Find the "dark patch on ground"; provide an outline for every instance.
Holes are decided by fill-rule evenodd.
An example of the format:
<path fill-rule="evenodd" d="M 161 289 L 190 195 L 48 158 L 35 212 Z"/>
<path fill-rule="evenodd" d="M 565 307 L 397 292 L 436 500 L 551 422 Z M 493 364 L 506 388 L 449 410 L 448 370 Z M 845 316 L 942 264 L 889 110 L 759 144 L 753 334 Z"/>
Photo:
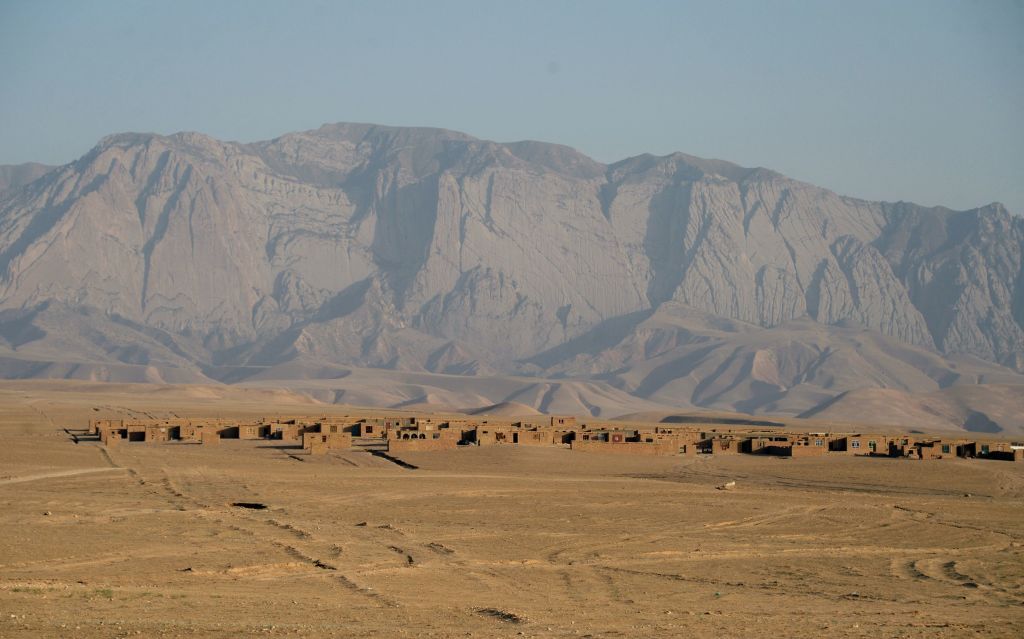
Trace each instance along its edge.
<path fill-rule="evenodd" d="M 414 470 L 419 468 L 414 465 L 392 456 L 382 451 L 371 450 L 370 453 L 375 456 L 381 458 L 407 469 Z"/>
<path fill-rule="evenodd" d="M 234 507 L 257 510 L 262 510 L 268 507 L 264 504 L 256 502 L 235 502 L 231 504 Z"/>
<path fill-rule="evenodd" d="M 478 614 L 494 618 L 504 622 L 515 624 L 522 624 L 526 622 L 524 618 L 510 612 L 494 608 L 480 608 L 475 610 Z"/>

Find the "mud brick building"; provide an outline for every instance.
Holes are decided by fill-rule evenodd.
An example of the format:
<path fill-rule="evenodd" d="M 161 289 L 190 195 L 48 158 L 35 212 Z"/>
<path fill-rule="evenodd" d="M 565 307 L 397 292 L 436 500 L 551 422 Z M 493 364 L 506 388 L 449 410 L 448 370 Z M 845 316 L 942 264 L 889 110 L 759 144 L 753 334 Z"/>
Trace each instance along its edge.
<path fill-rule="evenodd" d="M 574 416 L 555 416 L 541 422 L 480 420 L 470 418 L 448 419 L 432 416 L 370 417 L 322 417 L 271 418 L 247 422 L 219 419 L 90 420 L 88 430 L 104 445 L 183 443 L 216 444 L 229 439 L 247 441 L 268 439 L 299 444 L 312 454 L 351 449 L 403 452 L 447 450 L 464 445 L 490 446 L 495 445 L 566 448 L 573 451 L 650 456 L 678 456 L 755 454 L 797 458 L 856 456 L 878 456 L 920 460 L 947 460 L 956 458 L 1024 461 L 1024 443 L 988 438 L 924 438 L 907 435 L 852 433 L 793 433 L 778 429 L 725 427 L 688 420 L 684 425 L 637 425 L 615 422 L 579 423 Z"/>
<path fill-rule="evenodd" d="M 558 429 L 572 429 L 576 427 L 576 418 L 572 416 L 551 416 L 550 421 L 550 427 Z"/>
<path fill-rule="evenodd" d="M 963 443 L 948 439 L 936 439 L 934 440 L 917 442 L 916 447 L 919 459 L 955 459 L 957 456 L 958 449 Z"/>
<path fill-rule="evenodd" d="M 308 451 L 314 453 L 322 452 L 328 450 L 342 450 L 352 448 L 352 437 L 350 433 L 346 432 L 320 432 L 312 430 L 308 430 L 302 434 L 302 440 L 303 448 Z"/>
<path fill-rule="evenodd" d="M 284 442 L 297 442 L 302 441 L 302 435 L 306 427 L 293 420 L 284 422 L 273 423 L 269 425 L 269 438 Z"/>
<path fill-rule="evenodd" d="M 238 438 L 246 440 L 261 439 L 267 438 L 270 433 L 270 425 L 262 423 L 253 423 L 249 424 L 238 424 Z"/>

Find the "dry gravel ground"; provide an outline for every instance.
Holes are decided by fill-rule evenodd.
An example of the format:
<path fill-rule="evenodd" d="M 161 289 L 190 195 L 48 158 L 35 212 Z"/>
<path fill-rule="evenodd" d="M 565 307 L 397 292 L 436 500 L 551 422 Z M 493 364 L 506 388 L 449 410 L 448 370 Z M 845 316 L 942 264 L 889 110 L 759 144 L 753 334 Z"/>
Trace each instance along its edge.
<path fill-rule="evenodd" d="M 829 637 L 1020 637 L 1024 632 L 1024 464 L 965 460 L 928 462 L 874 459 L 789 460 L 748 457 L 693 459 L 607 456 L 556 449 L 497 447 L 403 455 L 414 471 L 357 451 L 311 458 L 266 442 L 224 442 L 221 446 L 125 444 L 108 450 L 95 443 L 74 443 L 59 426 L 98 413 L 67 400 L 9 389 L 0 393 L 0 637 L 154 637 L 324 636 L 347 637 Z M 180 412 L 211 412 L 201 398 L 136 397 L 138 403 L 163 402 Z M 244 400 L 221 400 L 216 410 L 254 411 Z M 266 504 L 263 510 L 234 507 L 235 501 Z M 714 490 L 726 480 L 738 481 L 733 491 Z M 115 398 L 92 396 L 109 411 Z"/>

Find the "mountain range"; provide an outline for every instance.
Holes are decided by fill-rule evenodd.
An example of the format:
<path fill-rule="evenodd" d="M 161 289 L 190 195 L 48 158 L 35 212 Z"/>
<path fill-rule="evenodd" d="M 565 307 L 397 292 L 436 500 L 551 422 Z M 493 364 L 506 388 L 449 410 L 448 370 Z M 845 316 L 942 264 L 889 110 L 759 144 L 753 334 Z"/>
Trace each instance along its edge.
<path fill-rule="evenodd" d="M 608 418 L 621 413 L 713 409 L 1024 434 L 1024 221 L 996 203 L 965 211 L 848 198 L 770 171 L 681 154 L 643 155 L 604 165 L 568 147 L 539 142 L 497 143 L 442 129 L 333 124 L 256 143 L 225 142 L 197 133 L 111 135 L 70 165 L 0 167 L 0 377 L 288 386 L 325 401 L 468 409 L 511 404 L 538 411 L 581 412 Z"/>

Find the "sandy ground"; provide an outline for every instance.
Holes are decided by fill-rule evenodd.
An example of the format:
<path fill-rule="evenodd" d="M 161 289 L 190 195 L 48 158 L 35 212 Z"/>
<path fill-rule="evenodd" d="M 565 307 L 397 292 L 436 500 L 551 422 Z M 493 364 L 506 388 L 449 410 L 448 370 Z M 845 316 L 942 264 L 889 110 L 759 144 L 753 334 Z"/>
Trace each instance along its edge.
<path fill-rule="evenodd" d="M 7 387 L 0 389 L 0 637 L 255 636 L 610 637 L 1020 637 L 1024 628 L 1024 464 L 974 460 L 924 462 L 886 459 L 633 458 L 537 448 L 495 447 L 403 455 L 414 471 L 357 451 L 310 458 L 268 442 L 225 441 L 219 446 L 74 443 L 61 427 L 81 425 L 92 414 L 126 411 L 259 414 L 266 398 L 154 396 L 107 396 L 99 385 L 86 400 Z M 232 506 L 239 501 L 266 505 L 262 511 Z M 734 491 L 714 490 L 726 480 L 738 481 Z M 305 412 L 289 404 L 280 413 Z"/>

